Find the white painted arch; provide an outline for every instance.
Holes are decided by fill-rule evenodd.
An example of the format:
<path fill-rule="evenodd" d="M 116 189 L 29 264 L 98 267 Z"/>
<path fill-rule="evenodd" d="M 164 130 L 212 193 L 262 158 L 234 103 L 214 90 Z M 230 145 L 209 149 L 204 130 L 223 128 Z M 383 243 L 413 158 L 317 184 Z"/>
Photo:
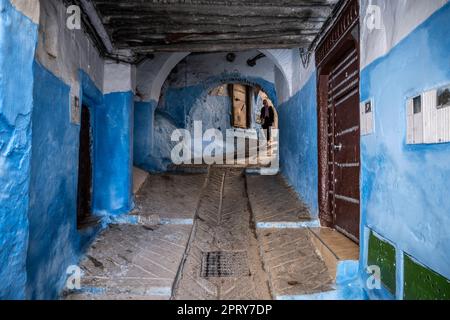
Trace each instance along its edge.
<path fill-rule="evenodd" d="M 147 60 L 138 66 L 137 75 L 137 91 L 139 96 L 142 101 L 159 101 L 162 87 L 166 79 L 177 64 L 190 54 L 190 52 L 182 52 L 178 53 L 164 53 L 158 54 L 153 60 Z M 292 87 L 295 62 L 292 57 L 294 49 L 268 50 L 258 50 L 266 55 L 281 72 L 283 76 L 284 84 L 288 90 L 289 98 L 292 94 Z"/>

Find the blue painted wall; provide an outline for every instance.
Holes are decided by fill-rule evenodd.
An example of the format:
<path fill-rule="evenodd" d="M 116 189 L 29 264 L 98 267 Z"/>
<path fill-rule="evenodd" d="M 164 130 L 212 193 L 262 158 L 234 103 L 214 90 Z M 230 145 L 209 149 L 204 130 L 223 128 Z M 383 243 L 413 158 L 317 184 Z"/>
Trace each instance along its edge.
<path fill-rule="evenodd" d="M 29 239 L 27 261 L 27 298 L 34 299 L 56 299 L 65 281 L 65 274 L 67 267 L 76 263 L 84 245 L 92 236 L 93 230 L 88 230 L 82 235 L 78 233 L 76 215 L 79 139 L 79 126 L 70 123 L 69 104 L 70 87 L 40 65 L 40 63 L 34 63 L 34 101 L 32 121 L 32 149 L 29 218 Z"/>
<path fill-rule="evenodd" d="M 317 116 L 316 77 L 314 73 L 302 89 L 298 92 L 288 101 L 280 106 L 278 110 L 279 114 L 280 140 L 280 163 L 282 173 L 309 207 L 313 216 L 318 217 L 318 152 L 317 129 Z"/>
<path fill-rule="evenodd" d="M 133 125 L 134 97 L 133 92 L 117 92 L 104 95 L 84 71 L 80 71 L 80 78 L 81 88 L 80 92 L 81 104 L 87 105 L 91 110 L 94 141 L 93 152 L 93 207 L 95 213 L 99 215 L 114 215 L 127 213 L 133 208 L 132 185 Z"/>
<path fill-rule="evenodd" d="M 137 166 L 150 171 L 155 168 L 146 168 L 146 164 L 152 163 L 153 132 L 155 111 L 157 104 L 156 100 L 149 102 L 135 102 L 134 109 L 134 137 L 133 141 L 134 159 L 134 164 Z"/>
<path fill-rule="evenodd" d="M 0 299 L 25 299 L 25 285 L 27 280 L 26 271 L 26 257 L 28 241 L 28 230 L 29 226 L 27 212 L 29 204 L 29 198 L 31 138 L 31 122 L 33 102 L 33 63 L 38 34 L 38 26 L 13 8 L 8 0 L 0 0 L 0 155 Z"/>
<path fill-rule="evenodd" d="M 133 121 L 134 95 L 131 91 L 127 92 L 111 93 L 104 96 L 104 103 L 95 110 L 95 124 L 94 185 L 94 210 L 99 214 L 119 214 L 128 213 L 133 207 L 132 195 L 133 137 Z"/>
<path fill-rule="evenodd" d="M 79 125 L 70 124 L 70 87 L 36 62 L 34 66 L 33 123 L 29 217 L 29 239 L 26 265 L 28 276 L 26 288 L 26 297 L 33 299 L 56 299 L 65 283 L 67 266 L 76 264 L 84 250 L 102 226 L 81 231 L 77 231 L 77 193 L 79 142 Z M 80 77 L 82 104 L 90 108 L 93 134 L 93 213 L 105 215 L 105 221 L 109 221 L 108 215 L 128 212 L 132 207 L 132 160 L 129 156 L 132 152 L 132 93 L 114 93 L 104 96 L 96 87 L 87 74 L 81 71 Z"/>
<path fill-rule="evenodd" d="M 422 145 L 406 145 L 406 107 L 407 99 L 426 90 L 450 83 L 450 4 L 447 4 L 416 29 L 385 56 L 377 60 L 363 70 L 361 74 L 361 101 L 374 97 L 375 105 L 376 134 L 362 138 L 361 158 L 362 162 L 362 227 L 367 226 L 396 245 L 397 249 L 405 252 L 435 271 L 450 279 L 450 203 L 448 195 L 450 176 L 450 144 Z M 363 239 L 362 250 L 366 250 L 367 242 Z"/>

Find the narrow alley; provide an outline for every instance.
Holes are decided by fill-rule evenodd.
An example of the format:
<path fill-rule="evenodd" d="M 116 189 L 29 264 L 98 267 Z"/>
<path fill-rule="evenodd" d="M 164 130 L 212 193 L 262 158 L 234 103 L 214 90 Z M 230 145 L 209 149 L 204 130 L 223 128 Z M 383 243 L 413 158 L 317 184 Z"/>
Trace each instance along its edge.
<path fill-rule="evenodd" d="M 267 313 L 274 306 L 300 305 L 300 301 L 330 301 L 450 300 L 450 200 L 448 196 L 450 173 L 450 0 L 0 0 L 0 304 L 7 300 L 54 300 L 59 304 L 106 300 L 139 300 L 172 307 L 192 301 L 212 305 L 218 301 L 257 301 Z"/>
<path fill-rule="evenodd" d="M 150 176 L 137 193 L 138 205 L 133 214 L 138 218 L 136 223 L 112 224 L 90 248 L 82 265 L 83 273 L 83 292 L 69 294 L 66 299 L 147 299 L 218 300 L 264 300 L 305 295 L 333 290 L 332 276 L 313 244 L 311 230 L 299 228 L 286 228 L 287 224 L 306 224 L 312 222 L 307 209 L 279 176 L 254 176 L 245 174 L 245 168 L 214 166 L 207 169 L 208 173 L 200 174 L 179 173 Z M 346 247 L 357 256 L 357 248 L 348 242 Z M 279 200 L 275 204 L 269 200 L 274 196 Z"/>

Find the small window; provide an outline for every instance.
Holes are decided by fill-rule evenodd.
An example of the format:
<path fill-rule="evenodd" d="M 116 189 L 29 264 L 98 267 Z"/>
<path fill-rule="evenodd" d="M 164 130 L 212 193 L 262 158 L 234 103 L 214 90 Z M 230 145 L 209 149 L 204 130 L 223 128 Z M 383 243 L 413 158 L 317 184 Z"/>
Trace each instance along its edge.
<path fill-rule="evenodd" d="M 421 96 L 416 96 L 418 97 L 413 98 L 413 112 L 414 114 L 418 114 L 422 112 L 422 100 Z"/>
<path fill-rule="evenodd" d="M 445 108 L 450 107 L 450 85 L 449 87 L 437 89 L 437 109 L 441 109 Z"/>

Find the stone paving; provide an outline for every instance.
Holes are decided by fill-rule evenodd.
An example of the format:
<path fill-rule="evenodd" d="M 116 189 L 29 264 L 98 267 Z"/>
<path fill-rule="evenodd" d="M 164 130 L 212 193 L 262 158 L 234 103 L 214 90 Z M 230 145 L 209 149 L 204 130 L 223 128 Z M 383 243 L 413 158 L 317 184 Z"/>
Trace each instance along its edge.
<path fill-rule="evenodd" d="M 106 299 L 110 300 L 135 299 L 139 300 L 158 299 L 170 299 L 172 295 L 172 288 L 176 278 L 180 264 L 183 258 L 192 228 L 193 220 L 202 191 L 207 178 L 207 174 L 175 174 L 171 175 L 150 175 L 136 195 L 136 208 L 131 215 L 143 218 L 144 225 L 112 225 L 101 233 L 99 237 L 90 248 L 81 264 L 84 275 L 82 279 L 82 290 L 67 297 L 69 299 Z"/>
<path fill-rule="evenodd" d="M 305 206 L 279 176 L 245 176 L 245 168 L 222 167 L 210 167 L 205 174 L 178 174 L 150 175 L 137 195 L 137 208 L 131 216 L 143 217 L 152 222 L 141 225 L 112 225 L 104 231 L 90 248 L 81 264 L 84 275 L 82 279 L 82 290 L 68 295 L 66 299 L 128 299 L 145 300 L 149 299 L 228 300 L 278 299 L 288 296 L 295 296 L 329 291 L 333 285 L 325 264 L 316 252 L 305 228 L 257 229 L 258 222 L 294 222 L 311 220 Z"/>
<path fill-rule="evenodd" d="M 150 218 L 155 217 L 158 219 L 162 219 L 168 223 L 176 223 L 184 220 L 184 224 L 193 221 L 203 186 L 206 182 L 207 174 L 162 174 L 160 175 L 151 175 L 144 184 L 140 191 L 136 195 L 136 208 L 132 215 Z"/>
<path fill-rule="evenodd" d="M 280 175 L 271 176 L 247 175 L 247 183 L 248 193 L 256 223 L 281 223 L 307 221 L 311 220 L 308 208 L 301 202 L 296 194 L 286 183 Z"/>
<path fill-rule="evenodd" d="M 284 179 L 280 175 L 272 176 L 257 176 L 247 175 L 247 181 L 248 195 L 257 228 L 257 234 L 261 251 L 261 255 L 270 280 L 272 294 L 276 299 L 288 296 L 298 296 L 332 290 L 332 281 L 326 265 L 316 253 L 316 249 L 310 239 L 310 232 L 305 226 L 312 222 L 308 208 L 299 198 L 293 189 L 289 187 Z"/>
<path fill-rule="evenodd" d="M 271 299 L 267 275 L 264 270 L 260 257 L 255 233 L 252 227 L 251 214 L 245 188 L 245 179 L 242 169 L 229 169 L 217 168 L 212 170 L 209 182 L 207 187 L 208 193 L 203 196 L 200 204 L 194 232 L 189 248 L 186 262 L 182 269 L 181 276 L 175 290 L 175 299 L 187 299 L 204 300 L 208 299 L 233 300 Z M 242 253 L 246 261 L 240 261 L 247 266 L 247 273 L 224 277 L 217 277 L 205 278 L 201 276 L 202 260 L 202 255 L 208 252 L 227 252 Z"/>
<path fill-rule="evenodd" d="M 88 251 L 86 257 L 80 264 L 84 274 L 82 278 L 82 289 L 80 293 L 69 296 L 70 299 L 106 299 L 110 300 L 121 299 L 170 299 L 172 292 L 172 286 L 177 275 L 178 269 L 188 241 L 191 226 L 181 226 L 169 225 L 149 227 L 137 225 L 113 225 L 104 231 Z"/>
<path fill-rule="evenodd" d="M 278 299 L 289 296 L 298 296 L 330 291 L 332 288 L 333 282 L 330 276 L 326 265 L 315 251 L 315 248 L 310 240 L 309 230 L 305 229 L 266 229 L 264 230 L 258 230 L 258 237 L 265 267 L 269 275 L 273 296 Z"/>

